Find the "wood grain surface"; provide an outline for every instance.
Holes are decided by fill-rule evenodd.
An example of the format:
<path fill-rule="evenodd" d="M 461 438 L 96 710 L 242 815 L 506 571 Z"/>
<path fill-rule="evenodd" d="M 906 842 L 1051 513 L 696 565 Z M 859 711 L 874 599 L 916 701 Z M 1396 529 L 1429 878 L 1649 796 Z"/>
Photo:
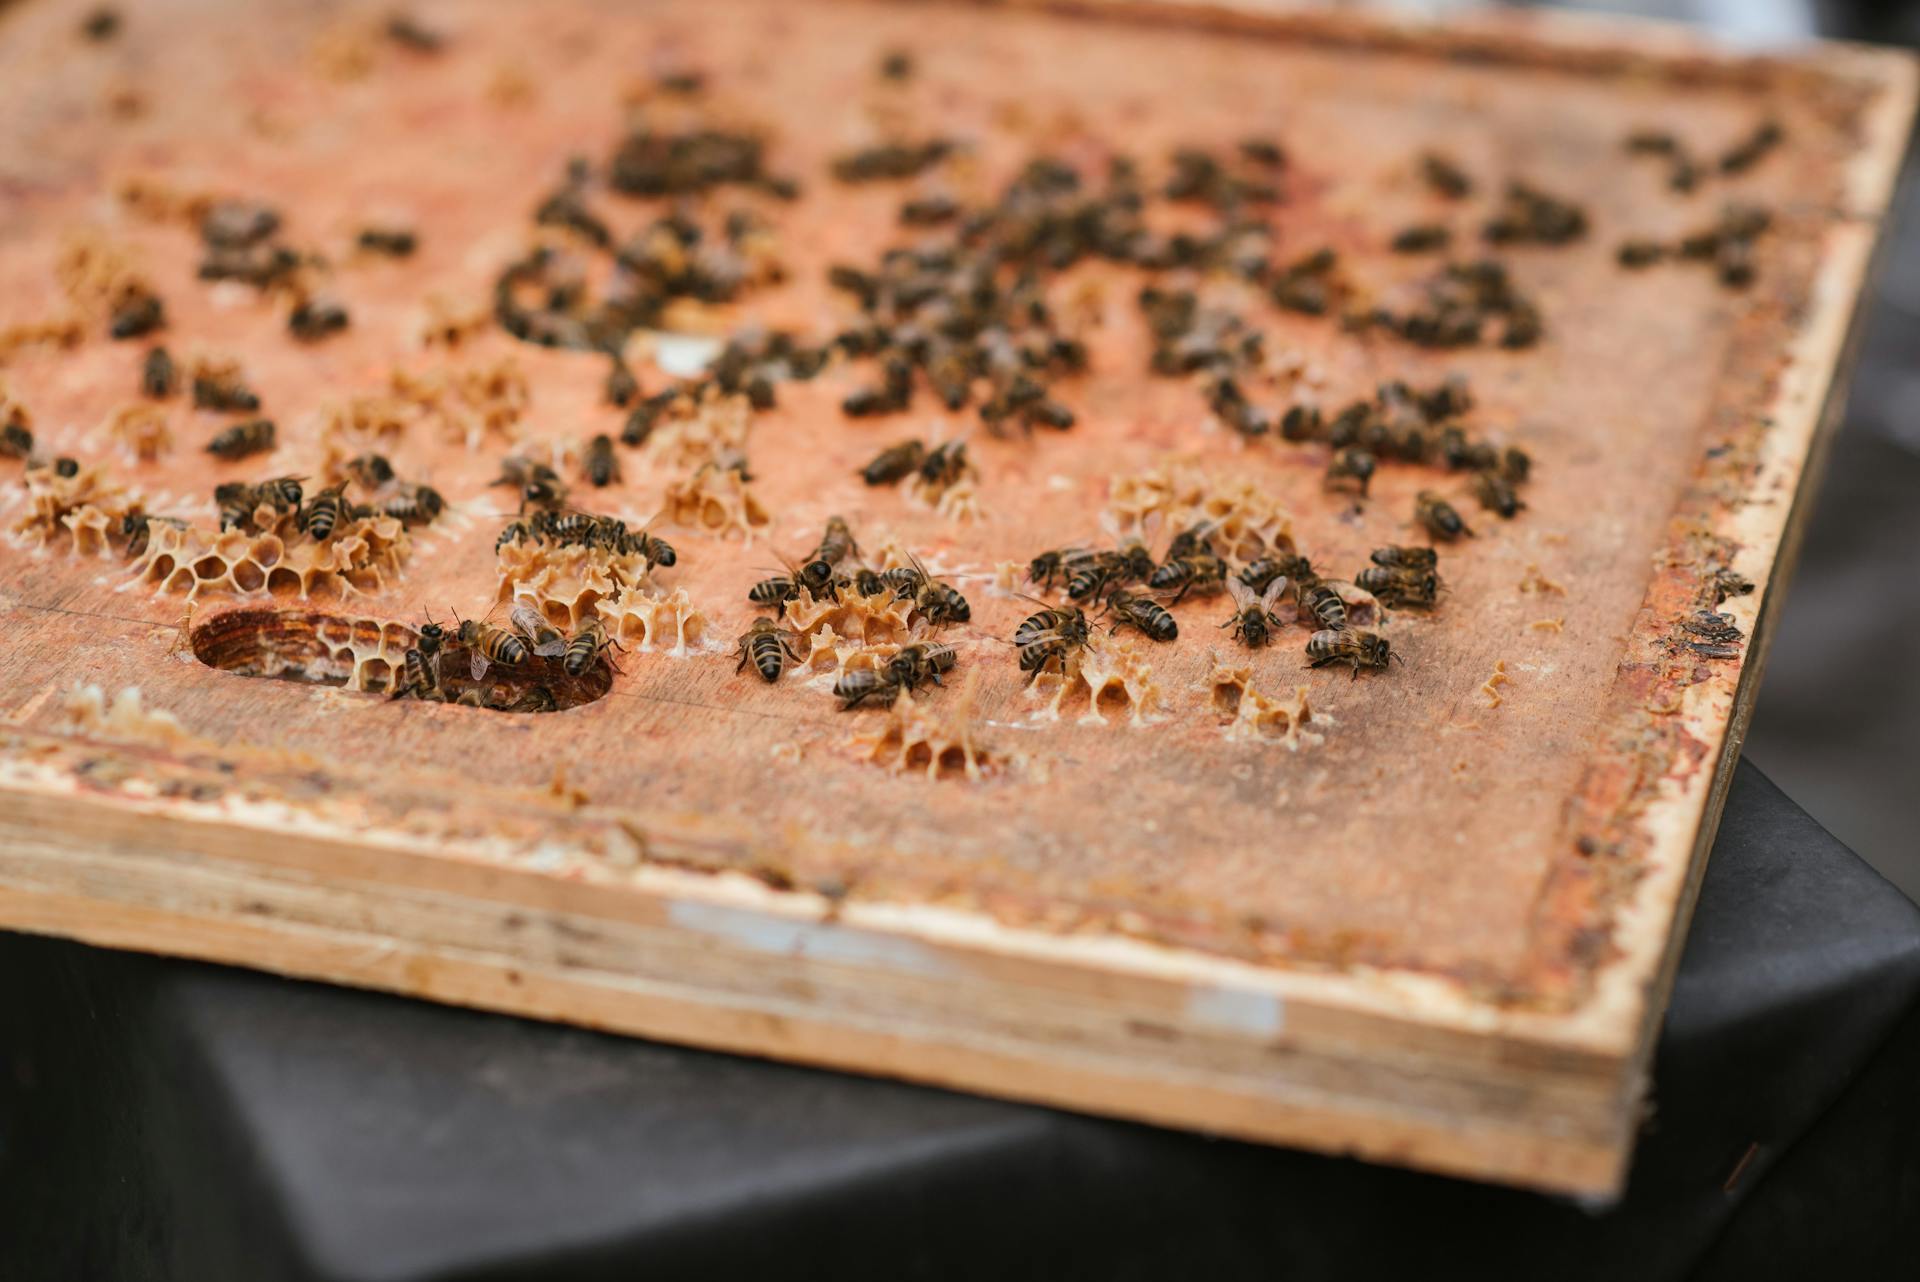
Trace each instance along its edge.
<path fill-rule="evenodd" d="M 531 393 L 518 448 L 563 461 L 580 504 L 654 526 L 680 554 L 654 577 L 707 620 L 689 647 L 624 653 L 607 696 L 549 716 L 505 714 L 214 671 L 181 635 L 227 609 L 273 607 L 384 623 L 486 613 L 498 597 L 494 536 L 513 508 L 493 480 L 505 439 L 469 446 L 418 423 L 387 452 L 451 501 L 387 584 L 321 598 L 204 592 L 189 601 L 60 536 L 0 545 L 0 923 L 1560 1189 L 1610 1189 L 1630 1147 L 1644 1062 L 1782 585 L 1832 389 L 1912 109 L 1912 66 L 1896 55 L 1832 46 L 1777 60 L 1720 55 L 1667 30 L 1536 18 L 1428 28 L 1205 5 L 469 4 L 419 10 L 447 41 L 428 55 L 385 38 L 383 11 L 204 2 L 130 16 L 112 42 L 82 41 L 79 5 L 24 3 L 0 19 L 0 329 L 78 316 L 77 344 L 21 342 L 0 354 L 0 381 L 30 413 L 39 450 L 95 464 L 157 511 L 212 526 L 215 482 L 322 470 L 319 423 L 346 398 L 384 393 L 393 375 L 516 363 Z M 659 518 L 689 469 L 661 451 L 622 450 L 623 482 L 598 492 L 571 478 L 572 450 L 625 418 L 601 399 L 605 359 L 525 345 L 490 327 L 450 349 L 423 344 L 428 298 L 484 306 L 570 156 L 607 157 L 636 104 L 765 133 L 770 166 L 806 189 L 792 204 L 718 193 L 708 211 L 751 204 L 773 222 L 786 279 L 680 319 L 719 334 L 757 323 L 825 337 L 855 318 L 823 268 L 911 240 L 895 211 L 912 194 L 988 201 L 1036 154 L 1100 173 L 1122 151 L 1159 175 L 1173 149 L 1272 136 L 1290 156 L 1273 222 L 1278 260 L 1331 245 L 1367 292 L 1391 297 L 1438 264 L 1386 248 L 1406 224 L 1444 220 L 1468 252 L 1510 178 L 1582 204 L 1593 226 L 1575 245 L 1499 251 L 1545 319 L 1539 346 L 1431 351 L 1223 290 L 1267 336 L 1262 403 L 1343 405 L 1389 379 L 1468 378 L 1473 429 L 1533 455 L 1524 513 L 1500 521 L 1440 468 L 1385 463 L 1364 502 L 1323 488 L 1327 448 L 1224 430 L 1191 379 L 1151 377 L 1136 268 L 1084 263 L 1049 285 L 1090 351 L 1090 372 L 1060 384 L 1074 428 L 1000 440 L 924 396 L 905 414 L 850 421 L 839 402 L 876 378 L 869 362 L 840 363 L 754 416 L 746 448 L 767 526 L 724 537 Z M 995 586 L 1002 564 L 1093 540 L 1125 480 L 1173 470 L 1220 494 L 1250 485 L 1328 577 L 1350 578 L 1379 544 L 1414 542 L 1413 494 L 1445 491 L 1478 534 L 1442 549 L 1439 609 L 1391 612 L 1381 629 L 1405 662 L 1382 674 L 1304 669 L 1301 626 L 1251 654 L 1228 637 L 1224 597 L 1181 602 L 1176 643 L 1134 643 L 1158 695 L 1141 716 L 1107 699 L 1051 719 L 1005 643 L 1034 605 Z M 909 548 L 969 595 L 956 676 L 921 699 L 937 718 L 967 702 L 984 778 L 892 771 L 868 759 L 886 710 L 837 711 L 830 674 L 736 675 L 733 642 L 755 615 L 746 588 L 811 546 L 829 515 L 845 515 L 864 548 Z M 168 404 L 172 451 L 138 462 L 103 425 L 136 395 L 146 343 L 110 341 L 55 267 L 77 242 L 130 256 L 166 301 L 169 350 L 235 356 L 281 431 L 272 455 L 224 464 L 200 448 L 229 418 Z M 198 237 L 125 201 L 128 185 L 271 201 L 291 242 L 323 254 L 353 323 L 320 345 L 293 341 L 277 302 L 195 278 Z M 1621 240 L 1686 235 L 1738 200 L 1772 210 L 1752 288 L 1734 292 L 1692 263 L 1622 271 Z M 978 519 L 962 520 L 855 474 L 886 443 L 965 435 L 978 471 Z M 1753 170 L 1678 195 L 1622 139 L 1659 125 L 1713 156 L 1771 119 L 1786 141 Z M 889 137 L 961 137 L 966 153 L 935 176 L 848 188 L 827 177 L 831 158 Z M 1312 712 L 1283 738 L 1241 737 L 1215 706 L 1216 663 L 1247 666 L 1254 689 Z M 1724 604 L 1742 635 L 1737 658 L 1703 658 L 1678 629 L 1726 567 L 1758 586 Z M 417 228 L 419 252 L 399 262 L 354 253 L 354 231 L 381 218 Z M 1460 203 L 1434 196 L 1416 166 L 1429 148 L 1456 156 L 1479 190 Z M 623 237 L 665 206 L 596 189 L 591 203 Z M 693 68 L 707 77 L 696 107 L 661 103 L 656 77 Z M 0 526 L 28 512 L 19 462 L 0 461 Z M 889 49 L 912 50 L 916 74 L 897 85 L 874 74 Z"/>

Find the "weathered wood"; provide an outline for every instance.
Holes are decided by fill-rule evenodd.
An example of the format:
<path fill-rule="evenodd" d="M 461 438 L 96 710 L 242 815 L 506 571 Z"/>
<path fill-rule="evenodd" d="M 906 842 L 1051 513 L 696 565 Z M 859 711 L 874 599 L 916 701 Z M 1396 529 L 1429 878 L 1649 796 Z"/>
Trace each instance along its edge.
<path fill-rule="evenodd" d="M 1537 472 L 1513 522 L 1480 511 L 1442 471 L 1384 464 L 1364 505 L 1322 491 L 1325 447 L 1235 439 L 1188 380 L 1149 377 L 1134 269 L 1077 266 L 1051 300 L 1083 327 L 1093 372 L 1062 384 L 1080 422 L 1024 441 L 971 434 L 982 519 L 967 523 L 854 476 L 878 448 L 908 435 L 951 439 L 975 420 L 930 410 L 850 423 L 837 404 L 877 374 L 857 362 L 779 389 L 746 449 L 771 523 L 749 542 L 655 524 L 681 554 L 658 578 L 711 620 L 688 653 L 627 653 L 607 697 L 549 716 L 512 715 L 214 672 L 182 640 L 185 600 L 62 538 L 0 544 L 0 924 L 1517 1182 L 1592 1192 L 1615 1187 L 1631 1142 L 1646 1059 L 1791 560 L 1849 329 L 1914 103 L 1904 57 L 1833 45 L 1780 61 L 1719 55 L 1661 28 L 1543 18 L 1429 28 L 1210 5 L 796 6 L 576 5 L 450 10 L 445 51 L 423 56 L 385 43 L 377 19 L 208 2 L 78 51 L 74 6 L 25 4 L 0 19 L 0 108 L 19 123 L 0 147 L 0 329 L 82 311 L 84 342 L 0 351 L 0 380 L 31 413 L 40 451 L 102 463 L 153 510 L 210 524 L 213 481 L 321 471 L 318 415 L 330 401 L 385 390 L 389 372 L 517 361 L 531 390 L 525 449 L 620 429 L 599 395 L 606 362 L 481 332 L 453 352 L 418 348 L 425 296 L 483 303 L 571 153 L 603 159 L 622 130 L 621 92 L 667 69 L 706 72 L 704 106 L 662 108 L 767 128 L 769 161 L 809 189 L 773 219 L 788 279 L 685 320 L 723 330 L 754 320 L 824 336 L 852 319 L 822 270 L 902 239 L 894 211 L 908 193 L 988 199 L 1036 153 L 1099 170 L 1115 148 L 1155 165 L 1173 148 L 1271 135 L 1289 151 L 1277 258 L 1331 244 L 1365 287 L 1387 293 L 1435 267 L 1384 249 L 1402 225 L 1442 218 L 1469 255 L 1502 183 L 1516 176 L 1587 206 L 1594 229 L 1577 245 L 1503 253 L 1548 327 L 1538 349 L 1432 352 L 1242 299 L 1282 369 L 1294 354 L 1305 377 L 1259 383 L 1262 404 L 1312 398 L 1330 412 L 1388 378 L 1469 377 L 1475 430 L 1527 447 Z M 1413 493 L 1446 488 L 1479 536 L 1441 549 L 1442 607 L 1385 626 L 1406 667 L 1360 679 L 1301 668 L 1301 627 L 1254 655 L 1226 638 L 1222 598 L 1180 604 L 1181 640 L 1140 650 L 1161 693 L 1144 725 L 1100 705 L 1044 721 L 1003 640 L 1033 605 L 991 587 L 998 565 L 1097 538 L 1115 480 L 1179 462 L 1273 498 L 1324 574 L 1350 576 L 1377 544 L 1410 541 Z M 954 576 L 973 602 L 957 678 L 977 674 L 971 730 L 996 765 L 983 780 L 886 771 L 854 746 L 887 712 L 837 713 L 822 678 L 736 676 L 732 641 L 754 615 L 744 590 L 843 513 L 869 550 L 892 538 Z M 227 419 L 170 405 L 173 452 L 138 463 L 98 424 L 136 396 L 144 343 L 110 343 L 51 267 L 79 232 L 138 261 L 167 303 L 169 348 L 233 353 L 280 426 L 281 447 L 250 463 L 212 465 L 199 447 Z M 452 501 L 389 584 L 339 600 L 202 594 L 195 625 L 237 604 L 405 623 L 494 603 L 500 437 L 475 450 L 415 424 L 389 453 Z M 293 243 L 324 250 L 353 325 L 316 347 L 286 335 L 283 305 L 197 281 L 191 228 L 147 219 L 110 195 L 129 180 L 273 201 Z M 1616 267 L 1620 239 L 1693 231 L 1734 198 L 1774 209 L 1751 291 L 1724 291 L 1702 266 Z M 1710 157 L 1769 118 L 1787 141 L 1753 171 L 1681 197 L 1620 145 L 1631 128 L 1664 125 Z M 888 135 L 973 143 L 944 177 L 845 190 L 825 176 L 829 158 Z M 1208 682 L 1217 656 L 1278 700 L 1303 687 L 1315 719 L 1282 741 L 1228 736 Z M 1699 657 L 1675 630 L 1723 565 L 1758 585 L 1723 605 L 1745 637 L 1736 659 Z M 578 500 L 644 522 L 686 466 L 624 450 L 621 485 Z M 1457 206 L 1425 191 L 1414 158 L 1434 146 L 1458 156 L 1482 190 Z M 402 263 L 355 258 L 351 235 L 374 218 L 417 227 L 421 249 Z M 146 714 L 88 715 L 81 685 L 139 689 Z M 595 191 L 592 204 L 624 235 L 662 208 Z M 873 67 L 894 46 L 916 53 L 914 78 L 886 86 Z M 0 525 L 24 516 L 19 485 L 0 475 Z M 963 696 L 953 680 L 925 703 L 948 713 Z"/>

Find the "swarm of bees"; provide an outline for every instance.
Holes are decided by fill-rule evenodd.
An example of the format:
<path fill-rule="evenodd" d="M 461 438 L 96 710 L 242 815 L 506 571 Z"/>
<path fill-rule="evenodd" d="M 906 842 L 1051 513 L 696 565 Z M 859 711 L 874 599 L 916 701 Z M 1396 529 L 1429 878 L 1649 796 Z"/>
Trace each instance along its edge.
<path fill-rule="evenodd" d="M 611 649 L 620 649 L 596 615 L 586 619 L 569 635 L 564 634 L 527 600 L 520 598 L 509 610 L 510 627 L 501 627 L 488 620 L 458 620 L 451 632 L 429 618 L 416 632 L 416 643 L 405 652 L 401 674 L 389 696 L 393 699 L 409 698 L 514 712 L 552 712 L 559 708 L 555 687 L 560 676 L 578 681 Z M 454 693 L 452 687 L 465 683 L 448 680 L 444 667 L 448 653 L 465 653 L 472 684 Z M 487 683 L 487 674 L 497 668 L 511 674 L 511 679 Z"/>
<path fill-rule="evenodd" d="M 510 522 L 503 527 L 496 540 L 496 551 L 510 543 L 528 542 L 567 546 L 600 547 L 620 556 L 637 556 L 643 560 L 649 572 L 656 566 L 671 567 L 677 563 L 677 552 L 671 544 L 645 529 L 631 530 L 622 519 L 610 516 L 554 507 L 539 507 L 530 515 Z"/>

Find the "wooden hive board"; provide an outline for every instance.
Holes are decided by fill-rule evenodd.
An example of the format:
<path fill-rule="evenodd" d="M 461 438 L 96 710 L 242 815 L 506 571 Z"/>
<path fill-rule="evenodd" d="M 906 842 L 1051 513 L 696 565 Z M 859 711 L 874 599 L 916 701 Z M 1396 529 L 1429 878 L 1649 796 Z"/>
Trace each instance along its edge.
<path fill-rule="evenodd" d="M 189 584 L 65 524 L 37 532 L 20 462 L 1 462 L 0 924 L 1488 1178 L 1591 1193 L 1616 1189 L 1636 1126 L 1649 1048 L 1749 704 L 1914 98 L 1904 57 L 1833 45 L 1782 60 L 1720 55 L 1667 30 L 1548 18 L 1432 28 L 1218 5 L 558 4 L 437 6 L 438 53 L 389 40 L 379 14 L 203 0 L 84 44 L 78 4 L 17 4 L 1 18 L 0 375 L 39 439 L 160 512 L 212 527 L 214 482 L 325 471 L 322 423 L 350 398 L 386 394 L 391 373 L 517 368 L 529 402 L 503 432 L 416 412 L 387 452 L 452 503 L 383 577 L 294 587 L 264 562 L 309 555 L 295 534 L 231 591 Z M 1158 183 L 1173 148 L 1273 136 L 1290 155 L 1270 219 L 1280 262 L 1332 245 L 1355 288 L 1390 298 L 1441 260 L 1386 252 L 1397 228 L 1442 218 L 1472 255 L 1501 184 L 1516 176 L 1585 206 L 1593 227 L 1573 245 L 1498 251 L 1545 321 L 1536 347 L 1435 350 L 1272 307 L 1257 293 L 1209 279 L 1267 338 L 1257 401 L 1341 406 L 1387 380 L 1469 379 L 1474 432 L 1526 447 L 1536 464 L 1517 519 L 1482 513 L 1444 469 L 1384 463 L 1365 502 L 1322 489 L 1327 448 L 1225 431 L 1193 378 L 1150 376 L 1137 268 L 1083 263 L 1047 286 L 1092 367 L 1055 385 L 1076 426 L 999 439 L 921 394 L 907 413 L 848 421 L 838 403 L 876 378 L 871 361 L 842 361 L 753 416 L 746 449 L 767 522 L 745 538 L 655 521 L 680 556 L 652 577 L 704 616 L 685 646 L 630 647 L 604 696 L 552 715 L 519 715 L 226 672 L 196 660 L 278 614 L 323 631 L 361 620 L 360 640 L 396 663 L 424 612 L 485 615 L 499 589 L 493 538 L 513 508 L 491 481 L 510 435 L 543 457 L 624 420 L 602 401 L 603 358 L 522 344 L 487 326 L 450 348 L 422 337 L 429 318 L 486 306 L 568 156 L 607 157 L 632 110 L 764 131 L 771 167 L 806 188 L 792 204 L 722 189 L 708 212 L 752 204 L 771 220 L 787 276 L 728 305 L 678 308 L 671 324 L 727 332 L 753 321 L 825 337 L 855 318 L 823 269 L 910 239 L 895 212 L 909 194 L 989 201 L 1032 155 L 1054 154 L 1096 176 L 1123 149 Z M 1405 663 L 1361 678 L 1302 666 L 1303 627 L 1254 653 L 1228 638 L 1223 597 L 1181 602 L 1177 643 L 1132 646 L 1158 694 L 1139 710 L 1114 695 L 1046 716 L 1051 677 L 1027 689 L 1006 639 L 1031 610 L 995 571 L 1047 548 L 1106 537 L 1101 517 L 1157 472 L 1197 494 L 1272 505 L 1327 575 L 1350 577 L 1376 545 L 1411 541 L 1415 491 L 1455 496 L 1479 536 L 1441 549 L 1442 604 L 1379 625 Z M 829 669 L 765 684 L 733 669 L 749 586 L 841 513 L 867 548 L 913 549 L 971 597 L 955 676 L 916 707 L 985 754 L 977 780 L 947 756 L 898 772 L 873 758 L 893 711 L 836 711 Z M 171 351 L 235 356 L 281 429 L 272 455 L 221 464 L 200 448 L 230 417 L 161 402 L 174 449 L 140 463 L 106 424 L 136 393 L 146 342 L 107 342 L 98 285 L 134 270 L 164 297 Z M 270 200 L 292 244 L 321 252 L 352 325 L 317 345 L 287 335 L 285 299 L 197 279 L 196 196 Z M 1729 291 L 1696 263 L 1622 271 L 1620 240 L 1691 232 L 1733 199 L 1773 209 L 1752 289 Z M 978 474 L 976 520 L 854 476 L 885 443 L 967 434 Z M 1636 126 L 1666 125 L 1709 158 L 1772 118 L 1786 141 L 1750 171 L 1681 196 L 1621 142 Z M 845 187 L 826 176 L 830 159 L 883 137 L 966 141 L 934 176 Z M 622 451 L 623 483 L 575 501 L 643 523 L 694 467 L 659 445 Z M 1729 600 L 1737 657 L 1706 657 L 1678 627 L 1726 567 L 1758 586 Z M 1257 725 L 1221 710 L 1215 663 L 1237 666 L 1288 717 Z M 419 252 L 396 262 L 353 253 L 354 230 L 377 217 L 417 227 Z M 1458 203 L 1429 192 L 1414 158 L 1441 147 L 1479 183 Z M 624 237 L 663 208 L 591 186 L 589 202 Z M 656 76 L 695 68 L 707 82 L 693 101 L 663 98 Z M 916 55 L 904 83 L 874 75 L 890 48 Z M 643 337 L 631 348 L 646 391 L 664 384 Z"/>

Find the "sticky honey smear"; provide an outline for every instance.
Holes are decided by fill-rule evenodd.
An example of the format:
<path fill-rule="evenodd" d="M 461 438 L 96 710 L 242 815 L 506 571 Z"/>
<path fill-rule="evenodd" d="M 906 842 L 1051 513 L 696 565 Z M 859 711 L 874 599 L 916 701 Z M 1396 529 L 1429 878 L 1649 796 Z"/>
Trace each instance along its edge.
<path fill-rule="evenodd" d="M 78 556 L 104 556 L 120 533 L 123 518 L 138 506 L 137 499 L 123 486 L 109 479 L 101 465 L 86 465 L 71 477 L 61 476 L 51 466 L 26 469 L 27 510 L 10 527 L 16 539 L 31 546 L 53 549 L 67 547 Z"/>
<path fill-rule="evenodd" d="M 1223 663 L 1216 658 L 1209 679 L 1212 709 L 1218 714 L 1226 740 L 1279 744 L 1292 751 L 1324 742 L 1323 728 L 1332 721 L 1327 715 L 1314 713 L 1310 706 L 1307 686 L 1297 686 L 1291 699 L 1277 699 L 1253 688 L 1249 666 Z"/>
<path fill-rule="evenodd" d="M 979 671 L 975 669 L 955 697 L 939 706 L 917 700 L 907 691 L 899 692 L 879 727 L 855 733 L 848 742 L 856 758 L 896 773 L 922 772 L 929 781 L 960 778 L 977 783 L 1005 769 L 1010 761 L 977 740 L 972 724 Z"/>
<path fill-rule="evenodd" d="M 210 530 L 196 525 L 176 526 L 156 521 L 148 526 L 148 546 L 133 563 L 134 582 L 153 586 L 159 592 L 197 599 L 203 594 L 297 596 L 321 598 L 374 594 L 396 581 L 411 552 L 411 541 L 400 521 L 381 515 L 342 521 L 328 541 L 317 542 L 297 530 L 294 517 L 263 505 L 254 512 L 255 530 Z"/>
<path fill-rule="evenodd" d="M 736 470 L 704 465 L 687 478 L 669 483 L 664 495 L 663 510 L 666 523 L 723 537 L 738 532 L 745 542 L 751 542 L 754 533 L 770 524 L 770 515 Z"/>
<path fill-rule="evenodd" d="M 138 743 L 176 751 L 214 748 L 214 744 L 187 731 L 172 713 L 147 706 L 139 687 L 124 687 L 109 700 L 101 686 L 77 684 L 61 696 L 59 704 L 60 728 L 69 733 L 93 739 Z"/>
<path fill-rule="evenodd" d="M 124 404 L 110 414 L 104 424 L 105 433 L 140 462 L 154 461 L 172 449 L 173 439 L 168 413 L 164 407 L 148 401 L 135 401 Z"/>
<path fill-rule="evenodd" d="M 479 451 L 491 439 L 517 446 L 524 435 L 523 422 L 531 402 L 531 388 L 523 368 L 511 356 L 469 366 L 449 365 L 419 373 L 395 368 L 389 378 L 393 396 L 410 405 L 419 417 L 434 424 L 445 441 L 463 445 L 470 453 Z"/>
<path fill-rule="evenodd" d="M 1041 721 L 1057 721 L 1085 701 L 1085 710 L 1077 717 L 1078 723 L 1106 725 L 1117 716 L 1137 728 L 1164 719 L 1153 715 L 1163 702 L 1163 691 L 1153 677 L 1153 666 L 1143 658 L 1144 651 L 1131 636 L 1094 636 L 1082 650 L 1067 657 L 1065 672 L 1044 671 L 1029 686 L 1029 697 L 1042 703 L 1034 719 Z"/>
<path fill-rule="evenodd" d="M 1139 538 L 1148 543 L 1205 523 L 1219 554 L 1247 562 L 1263 556 L 1292 554 L 1295 549 L 1290 515 L 1276 500 L 1248 479 L 1220 480 L 1194 463 L 1176 461 L 1135 474 L 1115 476 L 1110 483 L 1105 519 L 1120 538 Z"/>

